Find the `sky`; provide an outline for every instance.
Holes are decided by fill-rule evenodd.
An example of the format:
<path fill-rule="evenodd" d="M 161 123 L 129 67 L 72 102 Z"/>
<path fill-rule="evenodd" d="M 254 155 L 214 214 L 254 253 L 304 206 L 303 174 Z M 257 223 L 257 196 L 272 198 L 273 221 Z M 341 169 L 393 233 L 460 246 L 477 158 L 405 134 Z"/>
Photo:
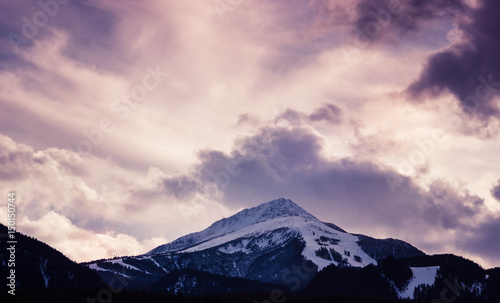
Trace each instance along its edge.
<path fill-rule="evenodd" d="M 12 0 L 0 3 L 0 187 L 6 203 L 0 210 L 0 222 L 7 223 L 7 192 L 17 192 L 17 230 L 37 238 L 79 262 L 124 255 L 139 255 L 188 233 L 201 230 L 223 217 L 280 197 L 289 198 L 322 221 L 333 222 L 347 231 L 379 238 L 397 238 L 408 242 L 427 253 L 452 253 L 466 257 L 487 268 L 500 266 L 500 133 L 500 35 L 500 1 L 394 0 L 301 0 L 279 1 L 249 0 L 122 1 Z"/>

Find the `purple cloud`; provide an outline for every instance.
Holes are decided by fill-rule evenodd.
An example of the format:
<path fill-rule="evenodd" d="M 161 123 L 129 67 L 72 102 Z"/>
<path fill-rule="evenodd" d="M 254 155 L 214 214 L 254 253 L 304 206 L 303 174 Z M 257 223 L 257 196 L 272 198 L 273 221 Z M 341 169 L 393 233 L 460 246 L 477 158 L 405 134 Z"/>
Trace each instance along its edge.
<path fill-rule="evenodd" d="M 500 179 L 499 179 L 496 185 L 494 185 L 491 189 L 491 195 L 498 201 L 500 201 Z"/>
<path fill-rule="evenodd" d="M 109 70 L 117 69 L 120 65 L 115 63 L 121 60 L 120 55 L 117 49 L 124 47 L 122 38 L 117 34 L 116 30 L 119 19 L 115 12 L 81 1 L 52 1 L 48 0 L 35 2 L 31 1 L 17 1 L 13 4 L 7 2 L 3 3 L 0 15 L 0 26 L 2 30 L 0 37 L 0 55 L 9 58 L 7 66 L 2 64 L 2 68 L 26 68 L 26 61 L 17 53 L 21 50 L 33 47 L 35 42 L 51 37 L 56 30 L 68 34 L 68 40 L 64 52 L 67 57 L 85 64 L 92 64 L 99 68 Z"/>
<path fill-rule="evenodd" d="M 490 262 L 496 264 L 498 261 L 498 253 L 500 250 L 500 241 L 498 241 L 498 235 L 500 232 L 500 216 L 489 216 L 475 227 L 465 231 L 457 242 L 457 247 L 467 252 L 479 255 Z"/>
<path fill-rule="evenodd" d="M 469 115 L 486 121 L 491 117 L 500 118 L 500 112 L 494 98 L 500 95 L 500 60 L 498 56 L 500 49 L 500 39 L 498 35 L 500 28 L 500 21 L 498 17 L 500 10 L 500 1 L 482 1 L 479 8 L 467 10 L 458 25 L 463 34 L 462 40 L 449 48 L 431 56 L 418 80 L 411 84 L 407 90 L 413 98 L 417 99 L 428 96 L 435 97 L 448 90 L 458 99 L 463 110 Z"/>
<path fill-rule="evenodd" d="M 324 120 L 329 122 L 333 124 L 338 124 L 341 122 L 342 114 L 342 110 L 337 106 L 333 104 L 325 104 L 324 106 L 317 109 L 311 114 L 309 115 L 309 119 L 312 121 L 319 121 Z"/>

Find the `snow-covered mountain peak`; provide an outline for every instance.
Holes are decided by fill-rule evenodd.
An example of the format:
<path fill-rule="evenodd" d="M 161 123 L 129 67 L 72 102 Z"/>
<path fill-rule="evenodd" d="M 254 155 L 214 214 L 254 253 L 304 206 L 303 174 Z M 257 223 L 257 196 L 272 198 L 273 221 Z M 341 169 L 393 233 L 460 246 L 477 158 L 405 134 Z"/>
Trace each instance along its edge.
<path fill-rule="evenodd" d="M 252 217 L 252 224 L 258 223 L 277 218 L 290 217 L 294 217 L 298 216 L 309 220 L 318 221 L 318 219 L 304 210 L 290 199 L 279 198 L 252 208 L 243 210 L 228 219 L 235 217 L 239 218 Z"/>
<path fill-rule="evenodd" d="M 279 198 L 252 208 L 245 209 L 228 218 L 224 218 L 214 223 L 205 230 L 184 236 L 167 244 L 158 247 L 149 252 L 148 255 L 174 252 L 183 250 L 201 243 L 236 231 L 256 224 L 280 218 L 291 217 L 300 217 L 306 220 L 320 222 L 319 220 L 301 208 L 291 200 L 283 198 Z"/>
<path fill-rule="evenodd" d="M 232 216 L 219 220 L 204 230 L 181 237 L 172 242 L 162 245 L 143 255 L 113 260 L 102 260 L 87 264 L 91 268 L 105 276 L 121 267 L 133 275 L 141 274 L 144 281 L 149 281 L 151 275 L 159 277 L 174 270 L 190 268 L 228 276 L 233 276 L 280 284 L 284 282 L 282 274 L 288 271 L 293 264 L 298 266 L 306 260 L 311 262 L 320 270 L 332 264 L 339 266 L 365 267 L 369 264 L 377 264 L 376 260 L 390 256 L 413 256 L 424 254 L 405 242 L 390 239 L 380 240 L 361 235 L 350 234 L 332 223 L 322 222 L 289 199 L 280 198 L 239 212 Z"/>
<path fill-rule="evenodd" d="M 376 261 L 366 254 L 356 243 L 360 239 L 356 236 L 348 233 L 332 224 L 325 224 L 304 210 L 292 201 L 288 199 L 280 198 L 249 209 L 245 209 L 228 218 L 221 219 L 202 231 L 184 236 L 170 243 L 158 247 L 146 254 L 150 256 L 157 255 L 180 254 L 188 254 L 212 249 L 225 254 L 241 253 L 248 254 L 258 251 L 263 251 L 282 248 L 291 238 L 298 239 L 304 246 L 301 252 L 302 256 L 316 264 L 320 269 L 332 264 L 350 264 L 354 266 L 365 266 Z"/>

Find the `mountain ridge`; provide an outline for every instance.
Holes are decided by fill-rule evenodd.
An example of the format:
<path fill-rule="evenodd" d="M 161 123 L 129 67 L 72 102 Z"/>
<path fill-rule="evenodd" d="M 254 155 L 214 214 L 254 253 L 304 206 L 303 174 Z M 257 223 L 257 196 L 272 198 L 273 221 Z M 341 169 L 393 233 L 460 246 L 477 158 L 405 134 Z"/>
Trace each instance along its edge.
<path fill-rule="evenodd" d="M 98 272 L 105 281 L 113 274 L 120 274 L 128 279 L 148 283 L 171 271 L 189 268 L 208 272 L 214 274 L 252 279 L 267 283 L 287 284 L 282 277 L 292 265 L 300 265 L 304 262 L 311 262 L 316 272 L 329 265 L 341 266 L 364 267 L 370 264 L 377 265 L 377 259 L 392 255 L 396 257 L 426 255 L 410 244 L 399 240 L 379 240 L 366 236 L 350 234 L 334 224 L 323 222 L 304 210 L 292 200 L 280 198 L 238 212 L 232 216 L 217 221 L 204 230 L 181 237 L 169 243 L 164 244 L 144 254 L 133 257 L 127 257 L 110 260 L 98 260 L 85 264 Z"/>

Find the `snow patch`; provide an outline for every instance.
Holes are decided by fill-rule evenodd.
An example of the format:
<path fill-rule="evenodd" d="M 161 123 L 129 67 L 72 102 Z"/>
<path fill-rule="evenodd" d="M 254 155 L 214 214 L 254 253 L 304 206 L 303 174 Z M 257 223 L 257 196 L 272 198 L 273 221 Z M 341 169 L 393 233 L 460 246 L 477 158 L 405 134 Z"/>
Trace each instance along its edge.
<path fill-rule="evenodd" d="M 477 292 L 480 296 L 481 295 L 484 287 L 482 283 L 477 281 L 473 283 L 469 289 L 469 290 L 473 292 Z"/>
<path fill-rule="evenodd" d="M 408 286 L 402 291 L 398 291 L 398 295 L 400 299 L 406 298 L 413 299 L 414 297 L 414 291 L 418 286 L 423 285 L 430 285 L 430 286 L 434 285 L 437 274 L 437 270 L 441 267 L 439 266 L 433 266 L 431 267 L 410 267 L 411 271 L 412 269 L 413 276 Z"/>
<path fill-rule="evenodd" d="M 122 258 L 120 258 L 118 259 L 108 260 L 104 262 L 107 263 L 118 264 L 125 268 L 142 272 L 144 271 L 136 267 L 124 262 Z"/>
<path fill-rule="evenodd" d="M 47 261 L 47 259 L 43 262 L 43 266 L 42 267 L 42 263 L 39 263 L 40 268 L 42 275 L 44 279 L 45 288 L 48 288 L 48 283 L 50 279 L 50 276 L 46 275 L 45 272 L 48 259 Z"/>
<path fill-rule="evenodd" d="M 103 271 L 112 272 L 114 274 L 119 274 L 127 278 L 131 278 L 131 277 L 123 273 L 115 271 L 112 270 L 99 267 L 96 263 L 91 264 L 87 265 L 87 267 L 95 271 Z"/>
<path fill-rule="evenodd" d="M 107 269 L 106 269 L 99 267 L 97 263 L 93 263 L 88 265 L 87 266 L 87 267 L 95 271 L 107 271 L 111 272 L 111 270 Z"/>
<path fill-rule="evenodd" d="M 168 273 L 168 271 L 163 267 L 155 260 L 150 256 L 146 256 L 148 257 L 144 257 L 144 259 L 148 259 L 152 261 L 157 267 L 161 268 L 164 272 Z"/>

